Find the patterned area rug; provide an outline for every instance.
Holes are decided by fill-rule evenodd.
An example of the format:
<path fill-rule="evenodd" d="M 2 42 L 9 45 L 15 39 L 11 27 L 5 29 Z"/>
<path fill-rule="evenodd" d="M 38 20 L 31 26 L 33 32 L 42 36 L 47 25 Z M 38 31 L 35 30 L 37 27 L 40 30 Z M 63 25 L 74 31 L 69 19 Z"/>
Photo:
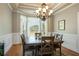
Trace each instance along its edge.
<path fill-rule="evenodd" d="M 25 56 L 33 56 L 32 53 L 32 51 L 26 51 L 25 54 Z M 54 56 L 60 56 L 59 52 L 58 50 Z M 63 54 L 62 52 L 62 56 L 66 56 Z"/>
<path fill-rule="evenodd" d="M 32 51 L 26 51 L 25 54 L 25 56 L 32 56 Z"/>

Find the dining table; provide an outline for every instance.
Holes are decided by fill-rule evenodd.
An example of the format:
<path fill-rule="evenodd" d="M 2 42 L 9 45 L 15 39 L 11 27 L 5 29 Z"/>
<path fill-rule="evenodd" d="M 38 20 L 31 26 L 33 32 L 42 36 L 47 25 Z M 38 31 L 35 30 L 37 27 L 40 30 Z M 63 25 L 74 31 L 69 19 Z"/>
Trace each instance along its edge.
<path fill-rule="evenodd" d="M 36 46 L 41 45 L 41 38 L 35 38 L 35 36 L 30 36 L 29 38 L 25 40 L 26 42 L 26 46 Z M 54 44 L 63 43 L 64 41 L 54 39 Z M 61 47 L 60 49 L 60 56 L 61 54 Z"/>

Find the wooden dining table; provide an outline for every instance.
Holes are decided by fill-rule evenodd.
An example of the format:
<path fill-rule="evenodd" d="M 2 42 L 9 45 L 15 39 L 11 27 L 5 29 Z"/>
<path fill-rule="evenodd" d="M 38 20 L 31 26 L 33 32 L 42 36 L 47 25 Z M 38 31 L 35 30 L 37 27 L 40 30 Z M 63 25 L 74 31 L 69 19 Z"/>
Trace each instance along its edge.
<path fill-rule="evenodd" d="M 27 39 L 26 40 L 26 46 L 36 46 L 41 44 L 41 39 L 36 38 L 38 39 L 36 39 L 34 36 L 32 36 Z M 63 43 L 63 41 L 59 40 L 54 40 L 54 44 Z M 61 54 L 61 47 L 60 49 L 60 56 Z"/>
<path fill-rule="evenodd" d="M 41 43 L 41 39 L 38 39 L 37 37 L 37 39 L 33 36 L 32 36 L 27 39 L 26 40 L 26 45 L 37 45 Z M 63 43 L 64 42 L 60 40 L 56 40 L 55 38 L 54 42 L 55 44 L 59 43 Z"/>

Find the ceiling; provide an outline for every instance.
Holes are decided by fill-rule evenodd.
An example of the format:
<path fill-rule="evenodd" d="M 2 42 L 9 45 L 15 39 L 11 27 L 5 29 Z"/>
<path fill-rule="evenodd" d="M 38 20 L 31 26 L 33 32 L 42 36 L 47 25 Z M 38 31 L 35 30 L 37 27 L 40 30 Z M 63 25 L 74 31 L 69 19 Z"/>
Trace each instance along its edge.
<path fill-rule="evenodd" d="M 32 16 L 36 16 L 35 10 L 36 11 L 40 6 L 41 8 L 41 4 L 43 3 L 10 3 L 10 4 L 14 10 L 17 10 L 17 12 L 27 15 Z M 51 9 L 55 12 L 56 12 L 65 7 L 71 4 L 72 3 L 45 3 L 48 5 L 49 9 Z"/>

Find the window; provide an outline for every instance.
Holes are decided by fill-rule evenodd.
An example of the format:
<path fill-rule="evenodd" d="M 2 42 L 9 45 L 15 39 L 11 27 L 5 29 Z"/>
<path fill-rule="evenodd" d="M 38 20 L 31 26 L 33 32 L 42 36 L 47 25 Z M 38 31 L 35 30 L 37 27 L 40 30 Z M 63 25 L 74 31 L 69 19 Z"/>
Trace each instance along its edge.
<path fill-rule="evenodd" d="M 21 21 L 20 22 L 21 27 L 20 25 L 20 32 L 23 33 L 24 32 L 28 34 L 28 36 L 36 35 L 34 34 L 37 32 L 47 32 L 47 19 L 46 21 L 42 21 L 38 18 L 34 17 L 29 17 L 22 15 L 20 17 Z"/>
<path fill-rule="evenodd" d="M 27 21 L 26 23 L 27 19 L 26 21 L 26 16 L 21 15 L 20 18 L 20 33 L 26 32 L 26 25 Z"/>
<path fill-rule="evenodd" d="M 32 17 L 28 17 L 28 21 L 27 30 L 29 36 L 32 35 L 34 35 L 34 33 L 39 32 L 40 32 L 40 19 L 38 18 Z"/>

